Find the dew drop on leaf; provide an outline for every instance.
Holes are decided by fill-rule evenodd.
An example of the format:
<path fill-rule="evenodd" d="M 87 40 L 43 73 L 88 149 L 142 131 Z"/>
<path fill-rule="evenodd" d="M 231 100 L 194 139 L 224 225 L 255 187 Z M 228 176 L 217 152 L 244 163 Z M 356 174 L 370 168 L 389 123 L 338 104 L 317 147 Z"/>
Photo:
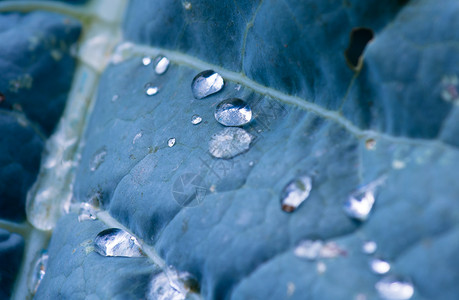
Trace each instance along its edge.
<path fill-rule="evenodd" d="M 397 276 L 388 276 L 376 283 L 375 287 L 377 291 L 381 298 L 388 300 L 408 300 L 413 296 L 414 292 L 414 288 L 412 283 L 408 280 L 401 278 Z"/>
<path fill-rule="evenodd" d="M 370 267 L 373 272 L 377 274 L 385 274 L 390 271 L 391 267 L 391 266 L 387 261 L 377 258 L 373 258 L 370 262 Z"/>
<path fill-rule="evenodd" d="M 159 88 L 151 83 L 146 83 L 144 87 L 145 93 L 147 96 L 152 96 L 157 94 L 159 90 Z"/>
<path fill-rule="evenodd" d="M 202 72 L 195 76 L 193 80 L 191 85 L 193 96 L 197 99 L 201 99 L 210 95 L 218 92 L 222 89 L 224 85 L 224 81 L 221 75 L 212 70 L 207 70 Z"/>
<path fill-rule="evenodd" d="M 367 220 L 370 214 L 373 207 L 375 201 L 374 192 L 373 188 L 365 187 L 351 194 L 345 203 L 343 207 L 346 214 L 351 218 L 355 219 L 359 221 L 363 221 Z"/>
<path fill-rule="evenodd" d="M 135 257 L 139 257 L 143 256 L 143 251 L 142 253 L 141 247 L 136 238 L 131 235 L 127 232 L 121 229 L 117 228 L 111 228 L 102 231 L 98 234 L 94 240 L 94 248 L 97 253 L 103 256 Z"/>
<path fill-rule="evenodd" d="M 145 67 L 146 66 L 150 65 L 152 61 L 151 57 L 147 56 L 146 56 L 142 58 L 142 63 Z"/>
<path fill-rule="evenodd" d="M 245 152 L 249 149 L 253 138 L 248 132 L 243 129 L 234 127 L 225 128 L 212 136 L 209 143 L 209 151 L 212 156 L 219 158 L 229 159 Z"/>
<path fill-rule="evenodd" d="M 168 58 L 163 56 L 158 56 L 155 60 L 155 64 L 154 69 L 156 74 L 160 75 L 164 74 L 167 70 L 169 66 L 170 62 Z"/>
<path fill-rule="evenodd" d="M 42 251 L 39 258 L 36 261 L 32 270 L 31 276 L 29 279 L 29 284 L 28 282 L 30 293 L 35 294 L 41 282 L 45 275 L 47 267 L 49 255 L 48 255 L 47 251 Z"/>
<path fill-rule="evenodd" d="M 225 126 L 240 126 L 244 125 L 248 123 L 252 120 L 252 111 L 249 105 L 244 101 L 240 99 L 236 98 L 231 98 L 221 101 L 217 106 L 214 115 L 216 120 L 221 124 Z"/>
<path fill-rule="evenodd" d="M 362 252 L 365 254 L 369 254 L 367 255 L 373 254 L 375 253 L 377 249 L 377 245 L 376 242 L 372 241 L 366 241 L 362 246 Z"/>
<path fill-rule="evenodd" d="M 160 273 L 153 277 L 150 283 L 149 290 L 147 294 L 147 300 L 184 300 L 191 293 L 199 292 L 199 287 L 196 280 L 187 272 L 182 272 L 180 273 L 171 267 L 168 267 L 165 271 Z"/>
<path fill-rule="evenodd" d="M 92 205 L 88 203 L 81 203 L 78 215 L 78 218 L 79 222 L 85 221 L 88 220 L 93 220 L 97 219 L 97 209 Z"/>
<path fill-rule="evenodd" d="M 195 114 L 195 116 L 194 114 L 191 118 L 191 122 L 193 125 L 197 125 L 201 123 L 202 121 L 202 117 L 199 117 L 201 116 Z"/>
<path fill-rule="evenodd" d="M 312 181 L 310 177 L 306 176 L 301 176 L 289 182 L 284 188 L 281 194 L 281 208 L 286 212 L 292 212 L 298 208 L 308 197 L 312 188 Z"/>
<path fill-rule="evenodd" d="M 105 158 L 107 154 L 106 148 L 104 147 L 100 149 L 93 155 L 89 165 L 90 169 L 92 172 L 96 171 L 105 160 Z"/>
<path fill-rule="evenodd" d="M 174 146 L 176 142 L 176 139 L 174 138 L 170 138 L 167 143 L 170 148 Z"/>

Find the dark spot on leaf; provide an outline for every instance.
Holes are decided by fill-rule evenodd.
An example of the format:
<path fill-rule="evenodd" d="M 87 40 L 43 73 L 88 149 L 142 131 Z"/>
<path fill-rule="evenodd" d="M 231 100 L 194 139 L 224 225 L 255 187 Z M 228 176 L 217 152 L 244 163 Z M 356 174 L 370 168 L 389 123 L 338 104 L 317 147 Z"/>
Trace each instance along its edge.
<path fill-rule="evenodd" d="M 0 93 L 0 104 L 2 104 L 6 99 L 5 95 L 2 93 Z"/>
<path fill-rule="evenodd" d="M 348 64 L 352 70 L 360 70 L 362 63 L 362 55 L 368 43 L 373 39 L 374 35 L 372 29 L 360 27 L 362 28 L 354 28 L 351 32 L 349 45 L 345 52 L 345 56 Z"/>

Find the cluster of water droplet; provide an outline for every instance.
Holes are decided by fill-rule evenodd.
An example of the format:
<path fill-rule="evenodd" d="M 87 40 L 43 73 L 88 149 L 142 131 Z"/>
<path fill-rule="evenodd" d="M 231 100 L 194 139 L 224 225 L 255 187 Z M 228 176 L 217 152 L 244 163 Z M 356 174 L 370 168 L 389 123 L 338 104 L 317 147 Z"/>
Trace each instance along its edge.
<path fill-rule="evenodd" d="M 165 73 L 168 69 L 170 62 L 168 58 L 164 56 L 159 56 L 154 59 L 154 61 L 151 56 L 146 56 L 142 58 L 142 63 L 144 66 L 148 66 L 152 64 L 153 61 L 153 68 L 155 72 L 157 75 L 161 75 Z M 146 95 L 148 96 L 152 96 L 156 95 L 159 91 L 159 87 L 154 84 L 155 83 L 149 82 L 144 85 L 144 90 Z"/>

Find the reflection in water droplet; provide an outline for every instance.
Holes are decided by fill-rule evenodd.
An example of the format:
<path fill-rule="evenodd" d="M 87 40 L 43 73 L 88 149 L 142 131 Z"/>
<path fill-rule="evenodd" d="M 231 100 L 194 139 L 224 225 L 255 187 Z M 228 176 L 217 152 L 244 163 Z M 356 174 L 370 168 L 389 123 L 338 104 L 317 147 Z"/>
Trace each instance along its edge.
<path fill-rule="evenodd" d="M 231 98 L 223 101 L 218 104 L 215 111 L 214 115 L 216 120 L 221 124 L 225 126 L 241 126 L 246 124 L 250 122 L 252 118 L 252 111 L 249 105 L 244 101 L 240 99 L 236 98 Z"/>
<path fill-rule="evenodd" d="M 137 241 L 137 239 L 124 230 L 116 228 L 111 228 L 103 231 L 98 234 L 94 240 L 94 250 L 99 254 L 103 256 L 110 256 L 133 257 L 139 257 L 144 256 L 140 245 Z"/>
<path fill-rule="evenodd" d="M 35 263 L 35 264 L 32 270 L 31 276 L 29 279 L 29 284 L 28 282 L 29 289 L 32 294 L 35 294 L 38 289 L 38 288 L 46 273 L 46 272 L 48 261 L 49 256 L 46 250 L 43 250 L 40 256 Z"/>
<path fill-rule="evenodd" d="M 176 139 L 174 138 L 170 138 L 168 141 L 168 147 L 173 147 L 175 145 L 176 141 Z"/>
<path fill-rule="evenodd" d="M 217 158 L 221 158 L 228 159 L 243 153 L 249 150 L 252 140 L 252 136 L 246 131 L 240 128 L 232 127 L 228 127 L 213 135 L 210 140 L 209 145 L 209 151 L 211 155 Z"/>
<path fill-rule="evenodd" d="M 78 217 L 79 222 L 85 221 L 88 220 L 93 220 L 97 219 L 97 211 L 95 207 L 88 203 L 81 203 L 79 212 Z"/>
<path fill-rule="evenodd" d="M 194 125 L 200 124 L 202 121 L 202 117 L 201 117 L 198 115 L 193 115 L 191 119 L 191 123 Z"/>
<path fill-rule="evenodd" d="M 379 294 L 381 298 L 389 300 L 407 300 L 411 298 L 414 293 L 414 289 L 413 285 L 410 281 L 394 276 L 388 276 L 376 283 L 375 287 Z"/>
<path fill-rule="evenodd" d="M 361 221 L 367 220 L 372 209 L 375 201 L 373 188 L 364 188 L 351 194 L 348 199 L 345 203 L 343 208 L 346 214 L 351 218 Z"/>
<path fill-rule="evenodd" d="M 157 94 L 159 90 L 159 88 L 155 86 L 151 83 L 146 83 L 148 84 L 145 84 L 144 88 L 146 95 L 151 96 Z"/>
<path fill-rule="evenodd" d="M 199 292 L 199 287 L 196 280 L 188 273 L 185 272 L 181 273 L 177 272 L 174 268 L 169 267 L 166 271 L 158 274 L 152 279 L 147 296 L 147 300 L 184 300 L 191 293 Z"/>
<path fill-rule="evenodd" d="M 377 245 L 376 242 L 372 241 L 366 241 L 362 246 L 362 252 L 365 254 L 373 254 L 375 253 L 377 249 Z"/>
<path fill-rule="evenodd" d="M 376 258 L 375 258 L 370 261 L 370 266 L 373 272 L 377 274 L 386 274 L 391 268 L 390 264 L 386 261 Z"/>
<path fill-rule="evenodd" d="M 305 258 L 309 260 L 315 260 L 319 258 L 333 258 L 341 255 L 342 257 L 348 253 L 345 250 L 340 248 L 336 243 L 332 242 L 328 242 L 324 243 L 323 241 L 319 240 L 305 240 L 300 242 L 294 250 L 294 254 L 298 257 Z"/>
<path fill-rule="evenodd" d="M 169 66 L 170 62 L 168 58 L 163 56 L 158 56 L 155 60 L 155 68 L 154 66 L 155 72 L 156 74 L 160 75 L 164 74 L 167 70 Z"/>
<path fill-rule="evenodd" d="M 307 199 L 310 193 L 312 186 L 312 181 L 310 177 L 306 176 L 302 176 L 289 182 L 284 188 L 281 194 L 281 208 L 286 212 L 292 212 L 302 203 Z"/>
<path fill-rule="evenodd" d="M 223 88 L 224 84 L 224 80 L 219 74 L 212 70 L 207 70 L 202 72 L 195 76 L 192 82 L 191 86 L 193 95 L 197 99 L 201 99 L 215 93 L 219 92 Z"/>
<path fill-rule="evenodd" d="M 142 63 L 145 67 L 146 66 L 150 65 L 152 61 L 151 57 L 147 56 L 146 56 L 142 58 Z"/>
<path fill-rule="evenodd" d="M 107 154 L 106 148 L 104 147 L 96 151 L 96 152 L 93 156 L 89 165 L 90 171 L 95 172 L 99 167 L 104 161 Z"/>

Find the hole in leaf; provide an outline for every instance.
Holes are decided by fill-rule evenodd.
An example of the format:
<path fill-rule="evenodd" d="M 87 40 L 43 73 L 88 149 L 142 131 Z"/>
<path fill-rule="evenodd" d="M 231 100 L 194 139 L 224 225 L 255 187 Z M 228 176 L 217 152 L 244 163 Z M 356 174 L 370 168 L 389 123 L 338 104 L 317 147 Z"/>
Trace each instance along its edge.
<path fill-rule="evenodd" d="M 360 27 L 362 28 L 354 28 L 351 32 L 349 45 L 345 52 L 345 55 L 347 62 L 351 69 L 356 70 L 360 70 L 362 63 L 362 55 L 367 44 L 373 39 L 374 35 L 372 29 Z"/>

